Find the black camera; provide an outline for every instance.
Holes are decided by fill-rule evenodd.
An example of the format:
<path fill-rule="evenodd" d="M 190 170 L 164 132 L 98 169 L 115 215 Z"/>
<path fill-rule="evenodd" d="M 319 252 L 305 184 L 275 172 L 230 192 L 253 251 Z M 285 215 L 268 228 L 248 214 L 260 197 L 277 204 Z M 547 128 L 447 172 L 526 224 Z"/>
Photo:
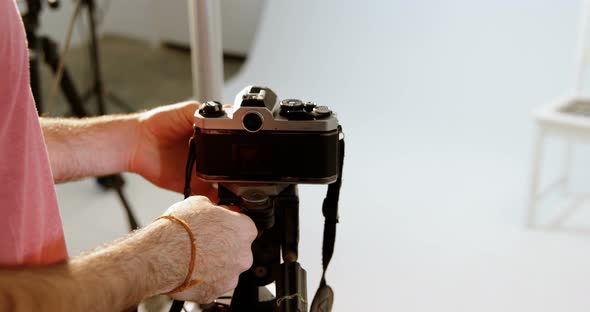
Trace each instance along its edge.
<path fill-rule="evenodd" d="M 212 101 L 204 103 L 195 114 L 195 135 L 196 174 L 205 181 L 227 183 L 291 183 L 329 184 L 337 180 L 339 163 L 340 127 L 335 113 L 327 107 L 296 99 L 286 99 L 279 102 L 275 93 L 268 87 L 248 86 L 236 96 L 233 107 L 225 108 L 221 103 Z"/>

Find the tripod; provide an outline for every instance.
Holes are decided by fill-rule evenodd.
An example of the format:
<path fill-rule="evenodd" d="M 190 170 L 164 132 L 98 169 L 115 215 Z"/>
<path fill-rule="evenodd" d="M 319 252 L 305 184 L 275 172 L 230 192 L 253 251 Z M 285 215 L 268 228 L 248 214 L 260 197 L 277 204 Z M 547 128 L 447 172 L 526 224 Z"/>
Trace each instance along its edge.
<path fill-rule="evenodd" d="M 253 258 L 253 264 L 251 268 L 240 275 L 238 285 L 234 291 L 229 309 L 233 312 L 257 311 L 302 312 L 307 312 L 307 297 L 306 272 L 297 261 L 298 257 L 299 229 L 299 200 L 296 185 L 271 185 L 261 186 L 219 185 L 219 205 L 239 205 L 244 213 L 254 220 L 260 234 L 252 244 Z M 260 300 L 260 287 L 267 285 L 276 282 L 276 298 L 265 301 Z M 219 305 L 203 308 L 207 312 L 225 311 Z"/>
<path fill-rule="evenodd" d="M 253 261 L 251 268 L 241 274 L 229 305 L 219 302 L 200 307 L 204 312 L 219 312 L 230 311 L 239 312 L 250 311 L 307 312 L 307 295 L 306 272 L 298 262 L 299 224 L 299 200 L 296 184 L 268 184 L 260 183 L 242 184 L 220 183 L 218 189 L 219 205 L 239 206 L 245 214 L 253 220 L 259 232 L 252 245 Z M 320 283 L 310 307 L 312 312 L 331 312 L 334 300 L 334 292 L 327 282 L 326 273 L 333 254 L 338 220 L 338 205 L 342 180 L 345 147 L 342 127 L 338 126 L 339 137 L 338 152 L 338 175 L 335 181 L 329 184 L 322 206 L 322 212 L 324 216 L 324 228 L 322 248 L 322 264 L 323 270 Z M 191 195 L 191 180 L 197 156 L 196 136 L 200 133 L 195 125 L 195 134 L 189 141 L 189 153 L 187 159 L 184 193 L 185 200 Z M 262 299 L 261 288 L 275 281 L 277 297 L 267 300 Z M 169 312 L 179 312 L 184 309 L 184 301 L 174 300 Z M 219 299 L 228 299 L 226 296 Z"/>
<path fill-rule="evenodd" d="M 41 89 L 40 64 L 43 60 L 50 67 L 54 74 L 58 74 L 60 63 L 57 45 L 54 40 L 46 36 L 41 36 L 37 34 L 39 26 L 39 17 L 42 7 L 41 0 L 27 0 L 27 12 L 22 15 L 29 47 L 29 59 L 31 88 L 39 114 L 44 113 L 44 108 Z M 100 69 L 98 41 L 96 35 L 95 6 L 93 0 L 82 0 L 81 4 L 87 8 L 90 27 L 90 57 L 94 81 L 93 86 L 85 96 L 81 97 L 68 70 L 64 66 L 59 84 L 73 115 L 80 118 L 90 116 L 83 103 L 95 94 L 97 101 L 97 110 L 99 115 L 105 114 L 104 89 Z M 130 230 L 137 229 L 139 226 L 123 192 L 124 179 L 119 173 L 107 176 L 98 177 L 97 181 L 103 188 L 115 190 L 125 210 L 128 220 Z M 59 6 L 57 0 L 47 1 L 52 8 Z M 117 105 L 124 106 L 122 101 L 111 95 Z M 41 55 L 45 57 L 41 61 Z M 130 111 L 129 107 L 125 106 Z"/>

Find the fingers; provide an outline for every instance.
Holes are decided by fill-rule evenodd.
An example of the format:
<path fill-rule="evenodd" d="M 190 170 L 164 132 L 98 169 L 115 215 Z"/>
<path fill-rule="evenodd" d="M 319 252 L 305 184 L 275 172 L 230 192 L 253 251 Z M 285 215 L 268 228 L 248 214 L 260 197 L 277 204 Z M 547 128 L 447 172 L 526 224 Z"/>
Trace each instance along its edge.
<path fill-rule="evenodd" d="M 181 104 L 181 108 L 184 116 L 191 125 L 191 127 L 194 122 L 194 117 L 195 111 L 199 108 L 200 104 L 199 102 L 195 101 L 190 101 L 186 102 L 178 103 Z"/>
<path fill-rule="evenodd" d="M 170 208 L 171 212 L 187 221 L 193 230 L 198 242 L 197 261 L 193 278 L 205 281 L 182 293 L 174 294 L 175 298 L 194 300 L 201 303 L 207 303 L 222 295 L 226 292 L 236 287 L 241 273 L 251 268 L 253 263 L 252 244 L 258 233 L 257 229 L 253 221 L 247 216 L 236 211 L 236 207 L 226 207 L 215 205 L 207 196 L 192 196 Z"/>
<path fill-rule="evenodd" d="M 238 213 L 242 213 L 241 207 L 240 209 L 239 206 L 234 206 L 220 205 L 220 207 L 224 208 L 231 211 Z"/>
<path fill-rule="evenodd" d="M 234 278 L 228 279 L 222 293 L 223 294 L 232 290 L 236 288 L 238 284 L 239 280 L 239 275 L 236 275 Z"/>
<path fill-rule="evenodd" d="M 240 274 L 241 273 L 247 270 L 252 267 L 253 263 L 253 255 L 251 250 L 247 250 L 249 251 L 245 252 L 240 261 L 240 267 L 239 265 L 240 270 Z"/>
<path fill-rule="evenodd" d="M 243 233 L 243 237 L 251 244 L 257 236 L 258 234 L 258 230 L 255 224 L 251 218 L 243 214 L 240 214 L 242 228 L 241 229 L 241 233 Z"/>
<path fill-rule="evenodd" d="M 244 214 L 243 214 L 241 209 L 237 206 L 230 206 L 222 205 L 218 207 L 220 207 L 230 211 L 238 214 L 239 221 L 239 225 L 238 229 L 244 239 L 244 243 L 251 244 L 258 235 L 258 230 L 255 224 L 251 218 Z"/>
<path fill-rule="evenodd" d="M 195 175 L 193 173 L 191 184 L 191 191 L 193 194 L 197 194 L 206 196 L 210 198 L 212 202 L 217 202 L 218 198 L 217 190 L 212 183 L 205 182 L 201 180 Z M 184 187 L 184 184 L 182 184 L 182 187 Z"/>
<path fill-rule="evenodd" d="M 191 196 L 182 201 L 188 204 L 193 207 L 198 206 L 196 207 L 203 205 L 213 205 L 213 204 L 209 198 L 205 196 L 199 195 L 194 195 L 196 196 Z"/>

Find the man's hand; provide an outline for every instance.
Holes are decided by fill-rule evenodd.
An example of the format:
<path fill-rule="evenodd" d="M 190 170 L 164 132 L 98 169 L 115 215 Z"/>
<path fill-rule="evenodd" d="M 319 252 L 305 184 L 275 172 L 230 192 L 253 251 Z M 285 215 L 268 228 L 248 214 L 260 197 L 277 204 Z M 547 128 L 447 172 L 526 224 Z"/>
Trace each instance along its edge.
<path fill-rule="evenodd" d="M 128 164 L 128 170 L 139 174 L 156 185 L 173 191 L 182 192 L 184 187 L 185 169 L 188 152 L 188 142 L 193 133 L 193 124 L 194 114 L 200 104 L 196 102 L 185 102 L 161 107 L 139 114 L 139 119 L 136 143 Z M 194 194 L 207 195 L 211 196 L 213 192 L 211 185 L 193 177 L 191 187 Z"/>
<path fill-rule="evenodd" d="M 194 272 L 191 279 L 204 281 L 182 292 L 171 295 L 175 299 L 195 301 L 199 303 L 208 303 L 236 287 L 240 273 L 250 268 L 252 264 L 252 256 L 251 245 L 257 234 L 257 230 L 252 220 L 246 216 L 212 204 L 205 196 L 194 196 L 172 206 L 166 211 L 165 215 L 173 215 L 186 221 L 190 226 L 196 237 L 197 245 L 197 255 Z M 188 236 L 179 224 L 170 224 L 169 228 L 173 226 L 175 245 L 178 249 L 171 252 L 174 264 L 180 274 L 175 282 L 163 285 L 159 291 L 165 293 L 182 284 L 187 274 L 190 257 L 190 241 Z M 174 223 L 169 220 L 159 220 L 160 223 Z"/>
<path fill-rule="evenodd" d="M 42 128 L 49 155 L 51 167 L 55 182 L 69 181 L 90 176 L 100 176 L 127 171 L 138 173 L 157 186 L 178 192 L 183 192 L 189 139 L 192 135 L 194 114 L 200 104 L 196 102 L 185 102 L 157 108 L 146 112 L 126 115 L 108 115 L 83 119 L 69 118 L 40 118 Z M 193 194 L 206 195 L 212 198 L 215 193 L 211 185 L 194 177 L 191 185 Z"/>
<path fill-rule="evenodd" d="M 124 311 L 144 298 L 169 291 L 184 283 L 190 264 L 191 244 L 188 235 L 181 225 L 167 219 L 161 219 L 133 233 L 126 238 L 84 254 L 64 263 L 42 268 L 30 268 L 0 269 L 0 311 L 35 311 L 40 309 L 50 311 Z M 182 219 L 189 224 L 196 237 L 197 245 L 196 266 L 192 278 L 204 281 L 172 297 L 206 304 L 236 286 L 239 274 L 249 268 L 252 263 L 251 244 L 257 233 L 255 225 L 248 217 L 214 205 L 204 196 L 189 198 L 170 207 L 166 213 Z"/>

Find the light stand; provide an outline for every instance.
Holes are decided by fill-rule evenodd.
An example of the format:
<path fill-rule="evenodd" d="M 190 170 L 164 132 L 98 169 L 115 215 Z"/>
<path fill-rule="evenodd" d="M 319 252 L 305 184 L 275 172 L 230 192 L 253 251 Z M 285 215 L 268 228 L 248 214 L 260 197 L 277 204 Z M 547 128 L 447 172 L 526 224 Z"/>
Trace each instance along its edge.
<path fill-rule="evenodd" d="M 191 59 L 193 88 L 193 96 L 195 100 L 201 101 L 205 101 L 213 99 L 218 100 L 222 99 L 222 94 L 224 74 L 223 69 L 223 57 L 221 23 L 221 5 L 219 0 L 188 0 L 188 7 L 190 26 Z"/>
<path fill-rule="evenodd" d="M 41 89 L 40 71 L 41 55 L 44 55 L 44 61 L 57 76 L 59 69 L 59 57 L 57 45 L 54 40 L 46 36 L 38 36 L 39 18 L 42 7 L 42 0 L 26 0 L 27 10 L 22 16 L 29 46 L 29 58 L 31 86 L 39 114 L 44 113 L 44 108 Z M 94 0 L 81 0 L 88 10 L 90 25 L 91 39 L 90 50 L 94 81 L 93 93 L 97 96 L 98 114 L 105 114 L 104 99 L 104 90 L 100 70 L 98 41 L 96 36 L 94 4 Z M 83 100 L 76 88 L 68 70 L 64 65 L 59 84 L 73 115 L 80 118 L 90 116 L 83 104 Z M 115 190 L 125 210 L 128 220 L 130 231 L 139 227 L 134 215 L 123 192 L 124 178 L 119 174 L 97 177 L 97 181 L 103 188 Z M 52 8 L 56 8 L 59 4 L 56 0 L 48 2 Z"/>

